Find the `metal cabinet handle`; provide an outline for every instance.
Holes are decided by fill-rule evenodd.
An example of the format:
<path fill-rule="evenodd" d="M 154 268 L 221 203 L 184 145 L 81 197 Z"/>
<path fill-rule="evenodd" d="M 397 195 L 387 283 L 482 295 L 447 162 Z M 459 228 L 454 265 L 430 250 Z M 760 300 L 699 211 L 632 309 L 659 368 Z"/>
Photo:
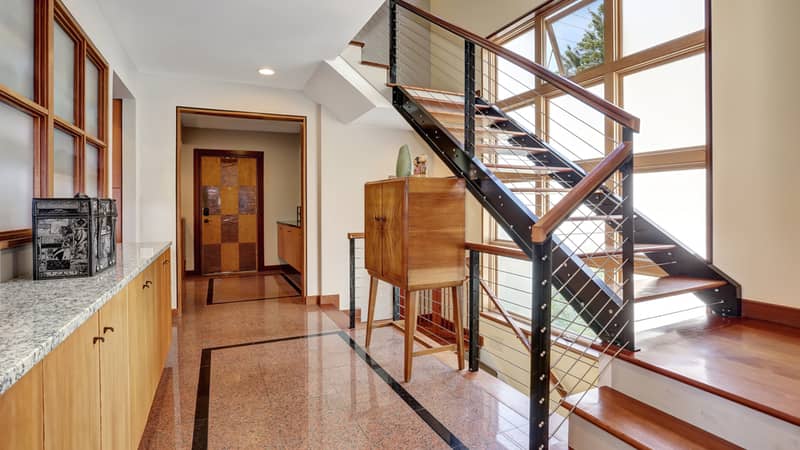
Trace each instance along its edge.
<path fill-rule="evenodd" d="M 115 331 L 113 327 L 104 327 L 103 330 L 103 334 L 104 334 L 109 331 L 113 333 Z"/>
<path fill-rule="evenodd" d="M 97 337 L 93 337 L 93 344 L 96 344 L 99 340 L 99 342 L 103 342 L 106 340 L 102 337 L 96 336 Z"/>

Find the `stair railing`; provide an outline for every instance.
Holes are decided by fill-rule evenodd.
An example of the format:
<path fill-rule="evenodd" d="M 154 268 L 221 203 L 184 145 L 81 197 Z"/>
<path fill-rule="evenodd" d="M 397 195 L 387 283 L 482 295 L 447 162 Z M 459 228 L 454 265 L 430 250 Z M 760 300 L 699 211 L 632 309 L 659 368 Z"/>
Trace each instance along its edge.
<path fill-rule="evenodd" d="M 639 131 L 640 119 L 581 86 L 516 53 L 403 0 L 389 0 L 389 82 L 398 87 L 401 68 L 397 61 L 401 51 L 414 52 L 424 60 L 426 46 L 444 48 L 451 44 L 446 37 L 424 36 L 415 44 L 412 38 L 407 49 L 400 47 L 398 38 L 405 25 L 406 39 L 426 28 L 443 30 L 454 38 L 463 40 L 463 57 L 449 51 L 448 59 L 464 59 L 462 68 L 454 67 L 457 74 L 463 70 L 463 127 L 447 129 L 462 145 L 448 157 L 450 168 L 467 179 L 472 192 L 483 196 L 483 203 L 517 244 L 531 258 L 530 421 L 530 448 L 548 448 L 551 419 L 558 408 L 551 405 L 551 337 L 553 320 L 563 320 L 562 314 L 569 306 L 581 313 L 569 323 L 580 320 L 586 325 L 582 334 L 591 327 L 602 332 L 603 341 L 614 344 L 617 349 L 634 348 L 633 325 L 634 284 L 633 133 Z M 524 159 L 525 165 L 509 163 L 502 152 L 495 156 L 491 168 L 512 170 L 500 184 L 489 165 L 476 160 L 476 78 L 489 79 L 489 88 L 503 88 L 497 83 L 500 59 L 541 80 L 536 84 L 559 90 L 616 123 L 620 141 L 613 140 L 588 174 L 577 164 L 567 158 L 535 155 L 535 146 L 544 144 L 538 139 L 526 135 L 508 140 L 519 148 L 532 151 Z M 566 193 L 551 205 L 552 197 L 523 206 L 536 208 L 536 218 L 519 214 L 519 204 L 509 210 L 507 204 L 520 201 L 503 184 L 513 183 L 523 175 L 547 171 L 556 188 Z M 433 122 L 423 122 L 419 131 L 443 153 L 438 129 Z M 449 72 L 447 66 L 457 66 L 451 61 L 435 61 L 430 57 L 430 72 Z M 477 296 L 480 286 L 470 257 L 470 298 Z M 554 139 L 538 119 L 528 131 L 545 136 L 551 144 Z M 453 105 L 455 96 L 431 94 L 428 102 Z M 408 91 L 395 88 L 394 102 L 398 108 L 408 108 L 402 98 Z M 400 10 L 413 16 L 414 28 L 399 22 Z M 547 180 L 535 182 L 532 191 L 545 192 L 552 186 Z M 514 133 L 511 129 L 495 123 L 482 131 Z M 593 267 L 589 262 L 597 263 L 598 255 L 614 262 Z M 595 130 L 608 140 L 605 129 Z M 574 134 L 578 140 L 586 142 L 583 136 Z M 412 115 L 419 111 L 407 110 L 405 114 Z M 475 305 L 470 299 L 470 313 Z M 486 103 L 484 110 L 494 108 Z"/>

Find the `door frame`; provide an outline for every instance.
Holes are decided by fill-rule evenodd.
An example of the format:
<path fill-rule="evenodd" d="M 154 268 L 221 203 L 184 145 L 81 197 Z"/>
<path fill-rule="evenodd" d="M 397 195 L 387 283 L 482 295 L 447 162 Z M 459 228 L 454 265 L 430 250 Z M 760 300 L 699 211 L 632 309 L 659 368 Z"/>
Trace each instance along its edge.
<path fill-rule="evenodd" d="M 257 245 L 257 253 L 256 272 L 263 271 L 264 265 L 264 169 L 264 151 L 244 151 L 207 149 L 195 148 L 193 154 L 193 182 L 194 188 L 193 197 L 194 210 L 193 214 L 194 220 L 194 249 L 195 271 L 202 275 L 202 228 L 201 223 L 202 219 L 201 208 L 201 160 L 202 156 L 225 157 L 240 157 L 255 158 L 257 166 Z"/>
<path fill-rule="evenodd" d="M 302 240 L 304 257 L 301 290 L 301 295 L 305 297 L 307 290 L 308 259 L 307 250 L 308 229 L 307 210 L 307 116 L 267 113 L 214 109 L 183 106 L 177 106 L 175 119 L 176 133 L 176 147 L 175 154 L 176 158 L 175 173 L 176 225 L 175 223 L 176 239 L 175 243 L 176 255 L 175 267 L 177 290 L 177 314 L 182 315 L 182 307 L 183 281 L 185 277 L 184 254 L 182 235 L 181 181 L 181 148 L 182 144 L 181 131 L 181 115 L 187 113 L 226 117 L 269 120 L 290 121 L 299 123 L 301 128 L 300 132 L 301 138 L 301 210 L 303 239 Z"/>

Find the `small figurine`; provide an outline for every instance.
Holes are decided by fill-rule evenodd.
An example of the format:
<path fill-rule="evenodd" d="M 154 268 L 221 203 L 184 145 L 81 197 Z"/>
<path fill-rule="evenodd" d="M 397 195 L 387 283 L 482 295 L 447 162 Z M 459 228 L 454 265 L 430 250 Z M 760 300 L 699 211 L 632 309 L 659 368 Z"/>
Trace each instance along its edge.
<path fill-rule="evenodd" d="M 427 155 L 419 155 L 414 158 L 414 176 L 427 176 Z"/>

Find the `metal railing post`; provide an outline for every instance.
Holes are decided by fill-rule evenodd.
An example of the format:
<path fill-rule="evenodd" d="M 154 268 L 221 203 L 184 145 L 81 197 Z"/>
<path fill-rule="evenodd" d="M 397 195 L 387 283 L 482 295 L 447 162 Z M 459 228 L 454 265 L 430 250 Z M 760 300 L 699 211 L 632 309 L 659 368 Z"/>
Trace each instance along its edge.
<path fill-rule="evenodd" d="M 474 250 L 469 250 L 469 308 L 469 371 L 476 372 L 479 368 L 479 344 L 480 298 L 479 286 L 480 266 L 480 253 Z"/>
<path fill-rule="evenodd" d="M 473 157 L 475 152 L 475 44 L 469 41 L 465 41 L 465 63 L 464 67 L 465 71 L 464 86 L 464 149 L 470 157 Z"/>
<path fill-rule="evenodd" d="M 631 156 L 620 168 L 620 175 L 622 179 L 622 190 L 621 194 L 623 222 L 621 229 L 622 239 L 622 280 L 623 284 L 622 291 L 622 310 L 617 319 L 625 329 L 619 335 L 618 342 L 625 343 L 625 347 L 630 350 L 635 350 L 634 315 L 634 299 L 635 293 L 634 276 L 635 214 L 633 196 L 633 157 Z M 623 130 L 623 141 L 633 145 L 633 131 L 625 126 Z"/>
<path fill-rule="evenodd" d="M 552 290 L 552 236 L 548 236 L 544 241 L 533 245 L 532 272 L 531 358 L 530 365 L 530 408 L 529 449 L 548 449 L 549 433 L 549 427 L 550 339 L 551 302 Z"/>
<path fill-rule="evenodd" d="M 389 83 L 397 83 L 397 7 L 396 0 L 389 0 Z"/>
<path fill-rule="evenodd" d="M 356 294 L 355 281 L 356 276 L 355 253 L 355 238 L 349 238 L 349 252 L 350 258 L 349 262 L 350 266 L 350 289 L 349 322 L 349 328 L 354 330 L 355 326 Z"/>

